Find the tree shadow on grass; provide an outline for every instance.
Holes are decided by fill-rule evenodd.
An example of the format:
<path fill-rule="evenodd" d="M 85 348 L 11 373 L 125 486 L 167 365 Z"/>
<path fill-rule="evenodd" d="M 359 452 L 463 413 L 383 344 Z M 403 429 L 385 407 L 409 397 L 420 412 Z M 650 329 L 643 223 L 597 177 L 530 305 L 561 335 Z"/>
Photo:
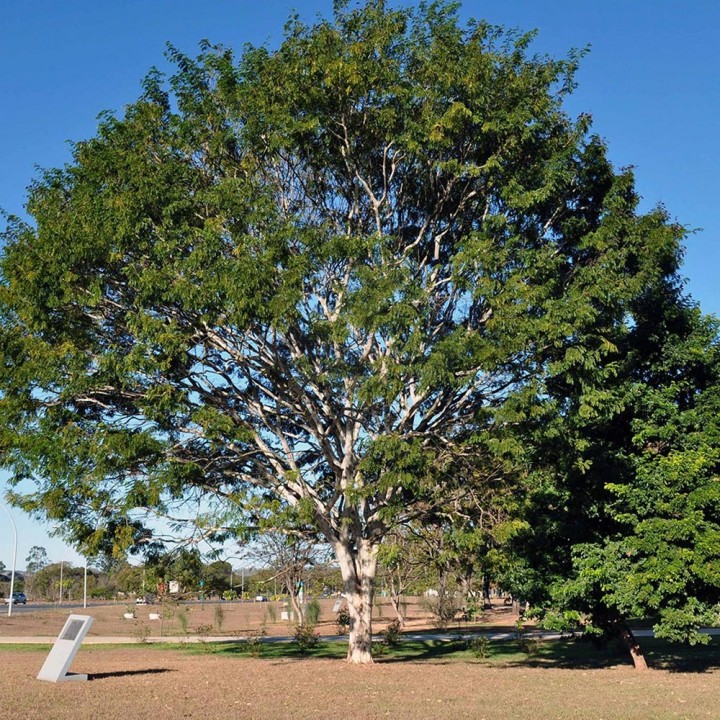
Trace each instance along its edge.
<path fill-rule="evenodd" d="M 390 649 L 388 655 L 375 656 L 377 661 L 384 664 L 411 662 L 426 662 L 430 664 L 446 664 L 458 660 L 458 653 L 464 650 L 463 646 L 457 641 L 446 641 L 436 640 L 420 641 L 416 640 L 410 643 L 401 642 L 396 646 Z"/>
<path fill-rule="evenodd" d="M 609 643 L 603 647 L 598 647 L 589 641 L 581 639 L 569 640 L 545 641 L 531 654 L 509 660 L 505 665 L 508 666 L 553 669 L 604 669 L 620 666 L 632 666 L 630 655 L 619 643 Z M 680 673 L 706 673 L 720 668 L 720 648 L 716 645 L 694 647 L 674 644 L 652 638 L 642 638 L 641 647 L 651 668 Z"/>
<path fill-rule="evenodd" d="M 175 672 L 175 670 L 168 668 L 150 668 L 146 669 L 129 670 L 95 673 L 88 673 L 88 680 L 92 681 L 96 680 L 137 675 L 142 675 L 161 674 L 169 672 Z"/>
<path fill-rule="evenodd" d="M 519 640 L 495 640 L 488 643 L 485 650 L 485 657 L 476 657 L 463 641 L 416 641 L 393 648 L 389 655 L 378 657 L 379 663 L 425 662 L 435 664 L 446 664 L 454 662 L 466 662 L 491 667 L 508 667 L 579 670 L 606 669 L 621 666 L 633 667 L 628 652 L 618 643 L 609 643 L 601 648 L 586 639 L 567 639 L 523 643 Z M 647 638 L 641 642 L 650 667 L 678 673 L 702 673 L 720 669 L 720 647 L 716 645 L 690 647 Z"/>
<path fill-rule="evenodd" d="M 277 661 L 311 659 L 341 659 L 345 657 L 347 650 L 346 646 L 341 643 L 333 642 L 320 643 L 315 647 L 302 651 L 294 644 L 287 642 L 262 642 L 259 647 L 257 645 L 249 646 L 245 641 L 225 643 L 204 650 L 214 655 L 244 657 L 251 659 L 273 660 Z M 196 652 L 195 648 L 187 648 L 191 652 Z"/>
<path fill-rule="evenodd" d="M 416 662 L 432 664 L 468 663 L 497 668 L 508 667 L 550 669 L 589 670 L 632 665 L 629 653 L 617 643 L 609 643 L 601 648 L 584 638 L 567 638 L 556 640 L 537 641 L 531 635 L 523 639 L 489 640 L 485 649 L 485 656 L 481 658 L 474 655 L 465 639 L 443 640 L 436 639 L 418 640 L 401 640 L 397 646 L 381 649 L 375 646 L 375 660 L 380 664 Z M 261 648 L 253 652 L 246 642 L 204 646 L 201 650 L 194 646 L 185 646 L 185 652 L 252 658 L 278 663 L 311 659 L 344 660 L 348 647 L 342 642 L 322 642 L 303 653 L 295 644 L 284 642 L 263 642 Z M 651 667 L 677 673 L 704 673 L 720 668 L 720 642 L 713 640 L 709 646 L 689 647 L 651 638 L 642 638 L 641 645 Z"/>
<path fill-rule="evenodd" d="M 720 669 L 720 643 L 717 638 L 713 638 L 709 644 L 692 646 L 674 644 L 655 639 L 644 641 L 641 646 L 647 654 L 651 667 L 679 673 L 704 673 Z"/>

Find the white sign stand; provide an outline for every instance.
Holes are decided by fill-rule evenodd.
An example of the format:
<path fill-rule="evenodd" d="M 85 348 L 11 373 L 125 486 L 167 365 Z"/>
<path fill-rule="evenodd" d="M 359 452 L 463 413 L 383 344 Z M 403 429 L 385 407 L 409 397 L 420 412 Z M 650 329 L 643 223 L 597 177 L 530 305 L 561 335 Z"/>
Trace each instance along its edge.
<path fill-rule="evenodd" d="M 93 622 L 93 618 L 88 616 L 70 614 L 64 626 L 54 644 L 36 679 L 52 682 L 75 681 L 84 681 L 88 680 L 88 675 L 71 673 L 67 672 L 74 658 Z"/>

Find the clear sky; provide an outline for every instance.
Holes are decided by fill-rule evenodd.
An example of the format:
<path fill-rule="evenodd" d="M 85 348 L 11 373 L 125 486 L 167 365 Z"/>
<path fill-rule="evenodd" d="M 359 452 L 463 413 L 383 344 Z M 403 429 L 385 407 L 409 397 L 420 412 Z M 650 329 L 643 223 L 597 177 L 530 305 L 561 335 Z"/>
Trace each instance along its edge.
<path fill-rule="evenodd" d="M 567 106 L 570 113 L 589 112 L 594 118 L 594 130 L 608 141 L 611 159 L 618 166 L 635 165 L 638 187 L 645 209 L 662 202 L 680 223 L 697 231 L 688 238 L 685 271 L 689 291 L 705 311 L 720 315 L 720 292 L 716 278 L 720 261 L 718 203 L 720 193 L 718 112 L 720 108 L 720 57 L 716 47 L 720 7 L 714 0 L 608 0 L 589 2 L 579 0 L 465 0 L 461 14 L 524 30 L 539 29 L 536 50 L 562 56 L 572 47 L 592 46 L 578 74 L 579 87 Z M 69 142 L 93 136 L 100 110 L 119 112 L 139 95 L 141 80 L 151 66 L 167 67 L 163 53 L 167 41 L 191 55 L 202 38 L 240 50 L 244 43 L 278 45 L 284 24 L 294 7 L 306 21 L 332 12 L 332 0 L 69 0 L 0 0 L 0 209 L 23 216 L 25 189 L 36 174 L 36 167 L 56 167 L 70 160 Z M 52 561 L 63 559 L 80 563 L 80 558 L 57 539 L 48 538 L 48 527 L 12 511 L 19 531 L 18 564 L 21 568 L 32 544 L 45 546 Z M 10 564 L 12 537 L 5 513 L 0 513 L 0 561 Z"/>

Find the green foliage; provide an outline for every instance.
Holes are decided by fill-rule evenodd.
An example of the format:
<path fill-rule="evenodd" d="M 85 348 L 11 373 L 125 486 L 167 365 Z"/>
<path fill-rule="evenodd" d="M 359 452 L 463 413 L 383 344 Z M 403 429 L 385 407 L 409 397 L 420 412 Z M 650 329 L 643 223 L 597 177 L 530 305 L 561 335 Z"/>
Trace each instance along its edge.
<path fill-rule="evenodd" d="M 201 576 L 205 583 L 204 590 L 208 593 L 214 593 L 221 596 L 225 591 L 230 590 L 231 564 L 226 561 L 214 561 L 203 568 Z"/>
<path fill-rule="evenodd" d="M 218 603 L 214 608 L 214 625 L 217 631 L 217 632 L 221 632 L 225 617 L 225 614 L 222 605 Z"/>
<path fill-rule="evenodd" d="M 347 607 L 342 607 L 337 613 L 336 618 L 336 622 L 337 630 L 338 634 L 343 635 L 348 633 L 351 623 L 351 618 L 349 610 Z"/>
<path fill-rule="evenodd" d="M 184 635 L 188 635 L 189 621 L 187 611 L 184 607 L 178 607 L 175 612 L 175 616 L 180 626 L 181 631 Z"/>
<path fill-rule="evenodd" d="M 61 598 L 61 573 L 62 575 L 62 598 L 65 600 L 82 599 L 83 589 L 84 569 L 74 567 L 68 563 L 52 563 L 39 570 L 33 575 L 31 590 L 34 599 L 56 602 Z M 89 587 L 92 588 L 94 581 L 91 575 L 89 575 Z"/>
<path fill-rule="evenodd" d="M 114 585 L 118 591 L 130 594 L 140 594 L 143 584 L 143 569 L 138 566 L 134 566 L 127 563 L 123 563 L 114 570 L 113 577 Z"/>
<path fill-rule="evenodd" d="M 154 565 L 155 573 L 166 581 L 178 581 L 183 592 L 190 592 L 197 591 L 200 587 L 199 583 L 204 577 L 206 571 L 199 551 L 195 548 L 181 548 L 177 553 L 169 554 L 156 559 Z M 211 582 L 217 583 L 216 565 L 213 570 L 209 570 Z M 223 563 L 223 567 L 221 573 L 225 570 Z"/>
<path fill-rule="evenodd" d="M 315 626 L 306 623 L 301 625 L 297 625 L 293 632 L 293 641 L 302 655 L 317 647 L 320 640 L 320 635 L 315 631 Z"/>
<path fill-rule="evenodd" d="M 28 204 L 35 226 L 13 219 L 5 233 L 0 304 L 3 318 L 2 447 L 15 482 L 32 475 L 41 481 L 37 492 L 15 500 L 62 522 L 75 541 L 89 547 L 147 548 L 148 534 L 131 512 L 138 507 L 165 511 L 175 502 L 217 489 L 234 501 L 245 503 L 247 485 L 258 485 L 285 505 L 311 498 L 312 513 L 339 522 L 340 507 L 357 507 L 368 499 L 378 508 L 372 522 L 388 523 L 435 485 L 447 442 L 458 443 L 480 408 L 509 417 L 528 388 L 542 393 L 542 379 L 574 368 L 586 373 L 607 373 L 611 331 L 622 319 L 625 301 L 655 272 L 657 253 L 673 254 L 679 233 L 660 211 L 638 218 L 630 173 L 615 174 L 585 116 L 572 121 L 561 107 L 573 85 L 578 55 L 561 60 L 527 55 L 529 38 L 475 21 L 461 28 L 453 4 L 394 10 L 370 2 L 357 10 L 338 7 L 333 18 L 309 27 L 293 20 L 279 51 L 247 47 L 237 62 L 229 50 L 205 45 L 196 61 L 170 48 L 177 71 L 167 84 L 158 72 L 147 77 L 144 94 L 120 118 L 104 115 L 95 138 L 75 144 L 69 167 L 46 172 L 32 186 Z M 290 455 L 288 438 L 296 438 L 309 451 Z M 583 412 L 594 413 L 602 398 L 586 397 Z M 347 462 L 337 452 L 351 442 Z M 350 483 L 338 468 L 353 467 Z"/>
<path fill-rule="evenodd" d="M 262 656 L 264 648 L 263 638 L 265 637 L 266 631 L 264 627 L 259 630 L 253 631 L 248 631 L 244 640 L 243 643 L 251 657 L 258 658 Z"/>
<path fill-rule="evenodd" d="M 615 172 L 586 115 L 571 119 L 563 108 L 582 53 L 559 60 L 530 53 L 532 37 L 479 22 L 461 25 L 456 4 L 440 2 L 398 9 L 370 0 L 359 7 L 337 2 L 332 18 L 308 26 L 293 18 L 277 51 L 246 46 L 237 60 L 229 49 L 204 44 L 195 60 L 170 47 L 171 78 L 152 71 L 122 117 L 102 116 L 96 137 L 75 144 L 69 165 L 42 173 L 31 187 L 27 205 L 32 224 L 11 217 L 4 233 L 0 272 L 0 456 L 14 486 L 13 503 L 62 524 L 66 536 L 88 555 L 161 554 L 141 517 L 192 515 L 202 538 L 219 541 L 258 526 L 318 535 L 352 557 L 413 517 L 449 533 L 441 563 L 481 554 L 484 575 L 505 578 L 528 593 L 573 594 L 541 579 L 568 577 L 581 593 L 623 613 L 631 610 L 630 578 L 641 572 L 636 607 L 656 608 L 663 628 L 688 628 L 713 602 L 715 554 L 714 438 L 698 429 L 711 415 L 704 382 L 699 406 L 682 372 L 703 368 L 701 341 L 679 363 L 665 340 L 671 317 L 652 317 L 676 277 L 684 232 L 661 208 L 640 215 L 631 171 Z M 193 591 L 203 567 L 185 550 L 167 571 Z M 623 500 L 624 487 L 639 483 L 658 514 Z M 503 546 L 530 541 L 535 557 L 508 561 Z M 679 600 L 691 580 L 702 585 L 697 608 Z M 373 575 L 365 568 L 344 583 L 358 588 Z M 613 597 L 606 596 L 604 578 L 624 579 Z M 637 561 L 612 564 L 616 548 Z M 695 444 L 680 443 L 684 426 Z"/>
<path fill-rule="evenodd" d="M 151 632 L 150 626 L 146 623 L 137 623 L 133 629 L 133 637 L 137 642 L 142 644 L 147 643 L 150 636 Z"/>
<path fill-rule="evenodd" d="M 317 598 L 312 598 L 306 605 L 304 615 L 306 623 L 313 627 L 314 627 L 318 624 L 321 614 L 321 607 Z"/>
<path fill-rule="evenodd" d="M 32 546 L 25 561 L 25 570 L 30 573 L 35 573 L 49 564 L 47 552 L 44 547 L 38 546 Z"/>
<path fill-rule="evenodd" d="M 475 635 L 468 638 L 467 643 L 467 648 L 469 649 L 473 656 L 479 659 L 487 659 L 489 654 L 490 646 L 490 639 L 485 635 Z"/>
<path fill-rule="evenodd" d="M 639 295 L 633 305 L 633 326 L 623 329 L 624 352 L 603 392 L 615 401 L 588 417 L 579 401 L 562 416 L 563 438 L 550 425 L 537 434 L 548 465 L 531 490 L 532 501 L 551 509 L 532 516 L 533 534 L 525 533 L 521 552 L 533 569 L 526 566 L 527 594 L 544 612 L 544 625 L 563 629 L 580 626 L 595 636 L 623 636 L 629 618 L 652 618 L 657 636 L 693 644 L 708 642 L 700 627 L 716 623 L 720 606 L 720 577 L 715 569 L 720 561 L 720 496 L 717 485 L 720 455 L 720 434 L 718 426 L 720 363 L 717 322 L 700 314 L 683 296 L 671 261 L 661 277 Z M 563 389 L 576 402 L 584 389 L 570 391 Z"/>
<path fill-rule="evenodd" d="M 399 643 L 402 628 L 398 620 L 392 620 L 382 632 L 383 641 L 387 646 L 394 647 Z"/>

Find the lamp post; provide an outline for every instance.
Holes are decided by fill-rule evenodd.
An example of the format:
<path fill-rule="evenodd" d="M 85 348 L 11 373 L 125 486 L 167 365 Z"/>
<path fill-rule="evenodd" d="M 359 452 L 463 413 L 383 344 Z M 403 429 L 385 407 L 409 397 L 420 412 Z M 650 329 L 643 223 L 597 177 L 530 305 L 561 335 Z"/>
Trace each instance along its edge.
<path fill-rule="evenodd" d="M 240 597 L 242 601 L 244 593 L 244 566 L 241 569 L 241 592 Z M 234 576 L 235 572 L 231 562 L 230 585 L 231 592 L 234 588 L 233 584 L 234 582 Z M 228 556 L 223 559 L 227 562 L 233 559 L 244 560 L 240 556 Z"/>
<path fill-rule="evenodd" d="M 11 575 L 10 590 L 8 609 L 8 617 L 12 616 L 14 584 L 16 567 L 17 547 L 17 530 L 13 519 L 9 511 L 4 505 L 0 505 L 7 515 L 13 528 L 14 538 L 13 555 Z"/>

